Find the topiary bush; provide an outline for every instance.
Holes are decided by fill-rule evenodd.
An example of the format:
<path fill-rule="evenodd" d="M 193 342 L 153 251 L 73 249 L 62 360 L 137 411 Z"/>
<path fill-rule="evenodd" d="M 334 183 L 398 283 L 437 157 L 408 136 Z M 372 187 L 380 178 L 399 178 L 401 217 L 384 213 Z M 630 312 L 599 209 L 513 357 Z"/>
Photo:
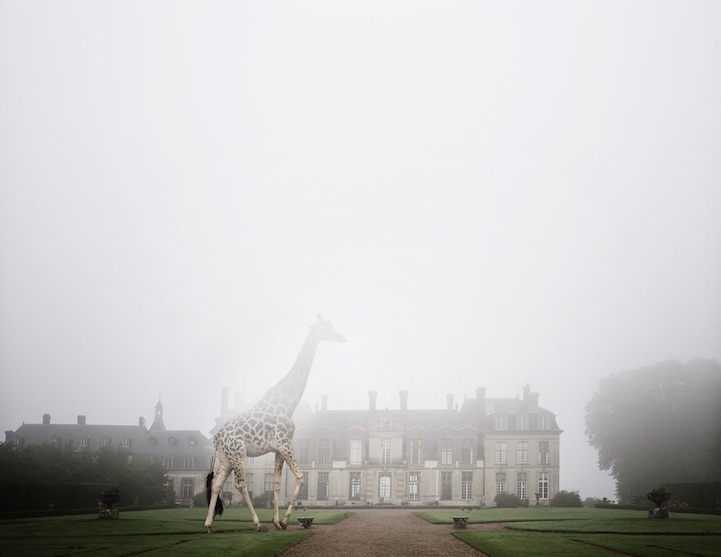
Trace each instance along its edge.
<path fill-rule="evenodd" d="M 550 501 L 550 506 L 555 507 L 582 507 L 583 503 L 578 492 L 561 490 Z"/>
<path fill-rule="evenodd" d="M 528 499 L 520 499 L 517 495 L 510 493 L 500 493 L 495 496 L 494 501 L 497 507 L 502 508 L 507 508 L 528 507 L 529 504 Z"/>

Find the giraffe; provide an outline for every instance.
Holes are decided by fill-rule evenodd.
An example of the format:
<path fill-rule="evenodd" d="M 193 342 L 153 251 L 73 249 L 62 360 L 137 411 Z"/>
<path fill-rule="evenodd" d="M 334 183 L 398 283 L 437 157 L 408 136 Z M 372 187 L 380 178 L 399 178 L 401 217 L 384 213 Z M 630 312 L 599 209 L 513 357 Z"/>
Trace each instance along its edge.
<path fill-rule="evenodd" d="M 276 529 L 286 529 L 290 515 L 303 483 L 303 475 L 294 456 L 291 444 L 295 428 L 292 415 L 305 389 L 313 359 L 319 342 L 325 340 L 339 342 L 346 341 L 336 330 L 318 314 L 316 323 L 310 326 L 310 330 L 293 366 L 287 375 L 267 391 L 255 405 L 247 411 L 227 421 L 214 436 L 213 444 L 214 450 L 207 482 L 209 506 L 204 528 L 211 534 L 214 515 L 222 513 L 222 504 L 218 496 L 224 483 L 232 470 L 236 488 L 240 491 L 252 515 L 256 531 L 267 530 L 260 522 L 249 496 L 246 480 L 246 459 L 273 452 L 275 456 L 274 477 L 274 506 L 273 523 Z M 284 516 L 280 521 L 278 507 L 282 468 L 285 462 L 296 478 L 296 487 Z M 217 475 L 213 472 L 216 454 L 220 460 Z"/>

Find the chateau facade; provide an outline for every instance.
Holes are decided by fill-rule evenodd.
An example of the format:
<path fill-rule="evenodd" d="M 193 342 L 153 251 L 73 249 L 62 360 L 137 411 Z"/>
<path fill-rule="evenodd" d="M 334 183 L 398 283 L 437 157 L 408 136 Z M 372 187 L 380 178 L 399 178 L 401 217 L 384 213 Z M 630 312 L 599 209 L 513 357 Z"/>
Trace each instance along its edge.
<path fill-rule="evenodd" d="M 560 471 L 560 431 L 554 414 L 538 405 L 539 395 L 525 386 L 522 399 L 487 399 L 484 388 L 477 389 L 476 397 L 464 400 L 459 408 L 453 401 L 453 395 L 448 395 L 445 410 L 416 410 L 408 407 L 408 391 L 400 391 L 398 409 L 377 409 L 377 391 L 370 391 L 368 408 L 364 410 L 328 410 L 325 396 L 319 410 L 312 412 L 307 408 L 299 407 L 294 417 L 296 428 L 294 443 L 295 455 L 306 479 L 298 499 L 302 505 L 343 506 L 350 505 L 493 506 L 496 494 L 504 492 L 514 493 L 531 504 L 545 504 L 559 491 Z M 272 497 L 274 455 L 249 459 L 247 467 L 249 489 L 254 497 L 264 494 Z M 295 486 L 295 479 L 284 469 L 281 487 L 281 499 L 287 503 Z M 229 479 L 225 487 L 224 497 L 237 504 L 242 498 Z M 222 407 L 227 413 L 227 400 Z"/>
<path fill-rule="evenodd" d="M 504 492 L 514 493 L 531 504 L 545 504 L 559 491 L 560 471 L 560 430 L 553 413 L 539 406 L 539 395 L 526 386 L 522 398 L 506 399 L 486 398 L 484 388 L 477 389 L 475 398 L 467 398 L 459 405 L 447 394 L 446 409 L 413 409 L 408 406 L 408 391 L 400 391 L 398 409 L 377 409 L 377 391 L 369 391 L 368 408 L 360 410 L 328 410 L 325 396 L 319 409 L 313 412 L 308 405 L 300 405 L 295 414 L 294 450 L 305 479 L 299 498 L 299 506 L 407 505 L 412 506 L 493 506 L 496 494 Z M 212 451 L 212 440 L 197 430 L 167 430 L 163 420 L 163 404 L 158 401 L 152 426 L 147 429 L 144 417 L 134 426 L 87 424 L 85 416 L 78 416 L 77 424 L 52 424 L 46 413 L 41 424 L 24 424 L 16 431 L 5 431 L 6 443 L 18 446 L 43 443 L 71 447 L 74 452 L 94 451 L 104 447 L 120 447 L 132 459 L 142 458 L 164 466 L 179 504 L 188 505 L 196 494 L 204 492 Z M 249 459 L 246 467 L 249 490 L 256 500 L 261 496 L 272 502 L 274 454 Z M 280 501 L 287 504 L 295 487 L 295 479 L 284 466 Z M 226 504 L 238 504 L 243 499 L 234 487 L 232 474 L 226 483 L 222 496 Z M 218 427 L 240 409 L 231 412 L 228 406 L 228 389 L 223 389 Z"/>

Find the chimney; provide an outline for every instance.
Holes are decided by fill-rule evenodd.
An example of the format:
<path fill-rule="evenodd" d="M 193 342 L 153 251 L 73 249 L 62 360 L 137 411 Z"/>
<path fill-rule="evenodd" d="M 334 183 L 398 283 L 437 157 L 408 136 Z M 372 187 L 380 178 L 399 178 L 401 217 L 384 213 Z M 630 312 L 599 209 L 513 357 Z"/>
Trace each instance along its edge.
<path fill-rule="evenodd" d="M 77 418 L 77 424 L 80 425 L 86 425 L 86 416 L 84 415 L 78 415 Z"/>
<path fill-rule="evenodd" d="M 376 410 L 376 404 L 378 392 L 377 390 L 370 390 L 369 392 L 368 390 L 369 400 L 369 410 Z"/>
<path fill-rule="evenodd" d="M 447 409 L 449 410 L 453 410 L 453 403 L 454 395 L 452 394 L 447 394 Z"/>
<path fill-rule="evenodd" d="M 51 418 L 50 414 L 47 414 L 47 413 L 43 415 L 43 424 L 46 425 L 50 424 L 50 420 Z"/>
<path fill-rule="evenodd" d="M 400 400 L 400 408 L 402 411 L 406 411 L 407 409 L 408 396 L 409 392 L 408 390 L 401 390 L 400 392 L 399 390 Z"/>
<path fill-rule="evenodd" d="M 146 422 L 145 418 L 141 416 L 138 420 L 139 426 L 145 428 L 146 426 Z"/>
<path fill-rule="evenodd" d="M 221 404 L 220 415 L 221 419 L 225 419 L 229 413 L 229 387 L 223 387 L 221 393 Z"/>
<path fill-rule="evenodd" d="M 321 395 L 321 410 L 323 411 L 327 411 L 328 399 L 328 395 Z"/>
<path fill-rule="evenodd" d="M 524 405 L 527 410 L 533 410 L 538 409 L 538 405 L 539 393 L 535 392 L 531 392 L 530 385 L 526 384 L 523 391 L 524 399 L 523 398 Z"/>

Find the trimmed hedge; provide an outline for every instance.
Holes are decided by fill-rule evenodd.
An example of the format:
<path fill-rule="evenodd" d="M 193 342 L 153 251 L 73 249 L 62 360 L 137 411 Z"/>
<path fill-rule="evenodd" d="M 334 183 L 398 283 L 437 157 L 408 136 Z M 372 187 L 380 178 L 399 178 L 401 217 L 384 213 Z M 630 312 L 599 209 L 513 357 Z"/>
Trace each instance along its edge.
<path fill-rule="evenodd" d="M 667 507 L 670 513 L 708 514 L 711 515 L 721 515 L 721 509 L 715 509 L 687 507 Z M 647 511 L 651 506 L 650 504 L 645 506 L 641 505 L 621 504 L 596 503 L 595 508 L 607 509 L 634 510 Z"/>
<path fill-rule="evenodd" d="M 97 508 L 99 495 L 113 486 L 109 484 L 101 483 L 0 483 L 0 492 L 4 495 L 0 499 L 0 512 L 7 512 L 35 510 Z"/>

